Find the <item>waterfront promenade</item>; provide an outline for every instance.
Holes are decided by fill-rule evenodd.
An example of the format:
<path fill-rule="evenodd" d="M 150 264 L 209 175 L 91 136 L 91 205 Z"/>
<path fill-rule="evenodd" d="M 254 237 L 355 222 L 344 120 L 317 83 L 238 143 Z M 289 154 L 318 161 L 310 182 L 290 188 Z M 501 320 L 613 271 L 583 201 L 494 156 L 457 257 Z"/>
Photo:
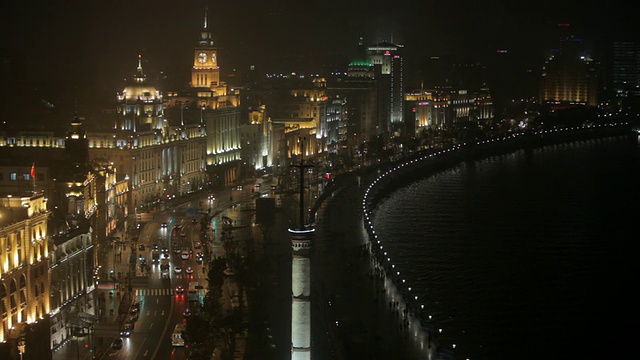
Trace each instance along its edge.
<path fill-rule="evenodd" d="M 369 238 L 362 221 L 362 194 L 356 174 L 348 174 L 332 195 L 327 198 L 319 209 L 316 221 L 316 238 L 312 260 L 312 278 L 314 309 L 314 346 L 314 356 L 325 359 L 437 359 L 435 342 L 430 346 L 427 333 L 409 310 L 402 297 L 396 290 L 383 268 L 369 253 Z M 320 325 L 325 326 L 326 337 L 321 336 Z"/>

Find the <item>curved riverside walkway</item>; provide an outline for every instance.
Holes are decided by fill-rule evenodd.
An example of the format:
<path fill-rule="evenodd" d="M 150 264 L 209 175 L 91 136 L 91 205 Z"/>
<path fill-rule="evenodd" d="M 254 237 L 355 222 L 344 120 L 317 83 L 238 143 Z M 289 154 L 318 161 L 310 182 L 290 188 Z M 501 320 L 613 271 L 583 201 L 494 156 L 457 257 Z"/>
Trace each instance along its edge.
<path fill-rule="evenodd" d="M 312 259 L 312 291 L 314 311 L 312 321 L 314 327 L 324 325 L 327 337 L 314 336 L 314 357 L 325 359 L 430 359 L 447 358 L 437 356 L 435 341 L 430 348 L 427 333 L 409 310 L 384 269 L 370 253 L 369 238 L 362 220 L 362 196 L 356 174 L 349 174 L 343 182 L 319 208 L 316 220 L 316 237 Z M 322 333 L 316 328 L 315 334 Z"/>

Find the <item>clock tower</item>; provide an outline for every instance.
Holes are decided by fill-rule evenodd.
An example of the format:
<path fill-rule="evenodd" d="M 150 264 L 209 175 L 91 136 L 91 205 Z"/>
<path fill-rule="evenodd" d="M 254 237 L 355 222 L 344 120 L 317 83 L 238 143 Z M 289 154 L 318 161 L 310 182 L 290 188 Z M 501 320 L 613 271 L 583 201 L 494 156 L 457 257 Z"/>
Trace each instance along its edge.
<path fill-rule="evenodd" d="M 192 73 L 191 87 L 200 88 L 208 88 L 213 89 L 220 86 L 220 72 L 218 64 L 217 48 L 214 44 L 211 34 L 208 28 L 207 13 L 207 8 L 205 8 L 204 25 L 202 30 L 200 33 L 200 38 L 194 50 L 194 59 Z"/>

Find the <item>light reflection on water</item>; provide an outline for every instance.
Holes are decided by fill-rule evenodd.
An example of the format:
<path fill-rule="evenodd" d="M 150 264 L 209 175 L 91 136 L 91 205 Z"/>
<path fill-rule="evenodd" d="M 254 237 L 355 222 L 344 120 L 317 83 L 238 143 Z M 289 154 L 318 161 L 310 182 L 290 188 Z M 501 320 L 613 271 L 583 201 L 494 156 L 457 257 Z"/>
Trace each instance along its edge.
<path fill-rule="evenodd" d="M 465 163 L 399 189 L 375 209 L 374 229 L 413 293 L 424 299 L 427 310 L 443 328 L 449 338 L 457 344 L 456 354 L 473 359 L 534 359 L 560 352 L 592 358 L 597 353 L 625 352 L 622 339 L 631 338 L 619 329 L 618 320 L 625 317 L 630 308 L 627 282 L 631 281 L 631 246 L 634 218 L 628 209 L 637 209 L 640 197 L 634 190 L 640 179 L 639 161 L 635 156 L 638 143 L 618 137 L 556 145 Z M 600 346 L 591 347 L 596 331 Z"/>

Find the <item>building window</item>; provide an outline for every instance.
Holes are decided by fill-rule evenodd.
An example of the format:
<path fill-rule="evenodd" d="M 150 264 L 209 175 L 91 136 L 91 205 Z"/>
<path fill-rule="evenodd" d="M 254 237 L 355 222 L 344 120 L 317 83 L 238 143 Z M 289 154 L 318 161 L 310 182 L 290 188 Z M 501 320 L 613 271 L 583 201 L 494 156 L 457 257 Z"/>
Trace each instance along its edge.
<path fill-rule="evenodd" d="M 17 173 L 11 173 L 10 176 L 10 180 L 12 181 L 16 181 L 17 179 Z"/>

